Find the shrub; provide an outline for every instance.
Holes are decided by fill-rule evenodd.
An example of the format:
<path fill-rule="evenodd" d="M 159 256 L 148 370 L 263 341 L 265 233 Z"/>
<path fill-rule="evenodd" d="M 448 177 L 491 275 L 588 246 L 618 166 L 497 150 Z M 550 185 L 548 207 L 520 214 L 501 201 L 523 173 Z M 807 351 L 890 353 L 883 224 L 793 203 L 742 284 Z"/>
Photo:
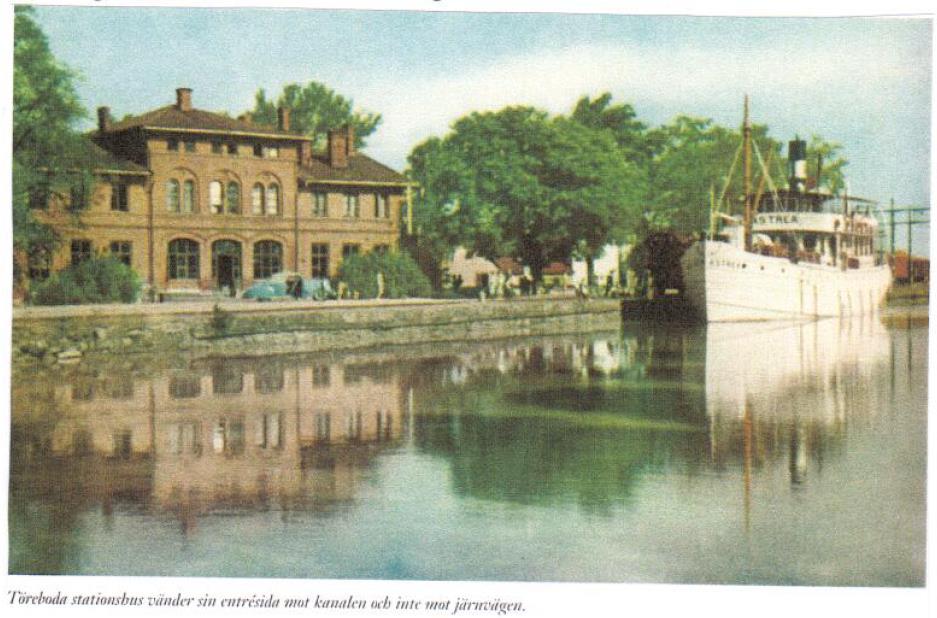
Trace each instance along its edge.
<path fill-rule="evenodd" d="M 48 305 L 85 304 L 119 302 L 129 303 L 137 300 L 141 289 L 141 282 L 139 277 L 130 267 L 113 257 L 106 256 L 87 260 L 54 274 L 44 281 L 32 286 L 30 290 L 30 300 L 35 305 Z"/>
<path fill-rule="evenodd" d="M 384 280 L 384 298 L 429 297 L 432 292 L 430 283 L 417 264 L 409 255 L 397 252 L 380 253 L 371 252 L 364 255 L 354 255 L 344 258 L 339 273 L 340 278 L 348 287 L 350 293 L 358 292 L 360 298 L 376 298 L 378 290 L 377 274 L 382 272 Z"/>

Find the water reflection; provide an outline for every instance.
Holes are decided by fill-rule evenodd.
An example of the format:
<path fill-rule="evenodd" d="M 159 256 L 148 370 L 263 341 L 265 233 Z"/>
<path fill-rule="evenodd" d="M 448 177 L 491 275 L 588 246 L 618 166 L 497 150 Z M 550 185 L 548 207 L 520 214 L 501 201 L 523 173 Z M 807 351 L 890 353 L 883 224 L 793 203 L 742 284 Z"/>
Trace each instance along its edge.
<path fill-rule="evenodd" d="M 453 519 L 478 514 L 473 543 L 499 545 L 497 526 L 512 527 L 498 505 L 548 510 L 513 512 L 517 522 L 548 513 L 569 522 L 606 521 L 605 533 L 577 539 L 579 570 L 550 569 L 551 552 L 533 547 L 528 560 L 541 565 L 514 576 L 470 561 L 452 566 L 461 577 L 686 581 L 750 581 L 757 566 L 719 576 L 664 564 L 648 575 L 632 564 L 597 571 L 588 560 L 627 524 L 653 538 L 673 515 L 662 515 L 656 502 L 662 494 L 684 495 L 671 505 L 675 513 L 705 499 L 705 492 L 722 495 L 724 512 L 707 512 L 705 545 L 718 552 L 727 534 L 784 536 L 770 513 L 797 507 L 796 497 L 847 458 L 847 443 L 885 432 L 880 416 L 912 418 L 899 425 L 919 434 L 924 424 L 922 388 L 911 375 L 926 376 L 926 328 L 906 337 L 872 322 L 825 321 L 802 325 L 720 325 L 707 328 L 630 328 L 606 337 L 570 337 L 452 346 L 444 350 L 297 358 L 205 359 L 171 371 L 97 372 L 87 368 L 17 382 L 14 393 L 10 497 L 11 573 L 124 573 L 119 552 L 138 543 L 124 523 L 141 521 L 153 539 L 177 537 L 240 555 L 258 539 L 224 537 L 214 522 L 231 515 L 249 519 L 248 534 L 269 535 L 268 512 L 279 519 L 277 547 L 292 566 L 276 563 L 271 552 L 251 556 L 250 564 L 224 557 L 200 563 L 195 572 L 156 560 L 134 572 L 162 574 L 444 578 L 446 571 L 423 555 L 421 566 L 402 567 L 404 547 L 421 546 L 423 530 L 407 532 L 407 520 L 432 516 L 434 538 L 453 547 L 464 537 Z M 375 516 L 382 527 L 381 552 L 399 553 L 387 564 L 363 565 L 344 557 L 349 530 L 375 525 Z M 915 514 L 901 538 L 921 539 L 920 556 L 905 557 L 898 583 L 923 579 L 923 522 L 918 531 Z M 911 483 L 909 508 L 923 520 L 923 451 L 902 482 Z M 311 564 L 294 541 L 313 531 L 328 562 Z M 419 514 L 400 504 L 407 491 L 436 496 Z M 528 541 L 552 534 L 527 522 Z M 700 535 L 699 528 L 674 522 L 677 534 Z M 898 436 L 882 441 L 880 448 L 906 448 Z M 784 497 L 776 480 L 781 473 L 793 494 Z M 677 556 L 670 561 L 701 561 L 702 555 Z"/>

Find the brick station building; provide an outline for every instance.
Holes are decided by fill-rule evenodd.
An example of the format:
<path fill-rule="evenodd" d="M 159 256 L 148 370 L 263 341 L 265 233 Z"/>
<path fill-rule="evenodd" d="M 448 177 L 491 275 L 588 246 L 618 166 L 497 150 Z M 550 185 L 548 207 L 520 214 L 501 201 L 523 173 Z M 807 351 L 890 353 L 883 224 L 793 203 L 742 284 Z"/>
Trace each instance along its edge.
<path fill-rule="evenodd" d="M 326 152 L 315 152 L 310 138 L 290 131 L 289 109 L 278 109 L 278 126 L 270 127 L 193 108 L 191 89 L 178 88 L 175 104 L 112 123 L 108 107 L 98 108 L 98 130 L 91 135 L 95 157 L 95 182 L 86 204 L 78 203 L 83 193 L 40 200 L 36 218 L 53 226 L 63 241 L 54 253 L 35 251 L 28 258 L 28 274 L 34 280 L 98 254 L 112 253 L 130 265 L 154 292 L 193 291 L 206 292 L 227 287 L 240 289 L 280 271 L 295 271 L 307 277 L 335 277 L 343 255 L 396 248 L 407 187 L 406 178 L 356 150 L 351 126 L 329 132 Z"/>

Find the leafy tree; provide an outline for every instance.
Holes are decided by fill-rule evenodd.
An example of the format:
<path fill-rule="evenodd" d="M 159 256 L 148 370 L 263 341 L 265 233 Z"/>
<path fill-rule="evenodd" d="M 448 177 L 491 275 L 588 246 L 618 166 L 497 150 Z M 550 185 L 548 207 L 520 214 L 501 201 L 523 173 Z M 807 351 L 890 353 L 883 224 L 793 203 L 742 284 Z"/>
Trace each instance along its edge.
<path fill-rule="evenodd" d="M 530 267 L 535 281 L 541 281 L 543 267 L 553 260 L 568 260 L 577 249 L 590 255 L 624 224 L 629 208 L 633 209 L 641 172 L 621 155 L 612 136 L 606 131 L 592 129 L 565 118 L 550 118 L 545 112 L 527 107 L 509 107 L 497 112 L 473 113 L 456 121 L 450 134 L 443 139 L 433 138 L 416 147 L 410 156 L 410 174 L 424 189 L 417 211 L 422 233 L 432 236 L 427 243 L 449 248 L 458 243 L 489 259 L 511 255 Z"/>
<path fill-rule="evenodd" d="M 816 176 L 818 162 L 822 164 L 819 187 L 828 190 L 835 195 L 845 188 L 844 168 L 848 165 L 848 161 L 842 154 L 842 144 L 825 140 L 821 135 L 813 134 L 807 145 L 808 183 L 809 187 L 817 187 Z"/>
<path fill-rule="evenodd" d="M 136 301 L 141 289 L 141 279 L 129 266 L 110 256 L 89 259 L 54 274 L 44 281 L 36 284 L 30 289 L 30 301 L 38 305 L 57 305 L 119 302 L 128 303 Z"/>
<path fill-rule="evenodd" d="M 50 50 L 47 39 L 33 18 L 34 12 L 31 7 L 17 6 L 15 10 L 14 37 L 13 114 L 12 146 L 13 164 L 13 251 L 22 255 L 38 246 L 51 249 L 57 240 L 53 229 L 35 219 L 30 208 L 30 198 L 40 197 L 50 190 L 66 192 L 77 189 L 87 192 L 91 188 L 87 141 L 72 128 L 85 113 L 74 87 L 76 73 L 57 61 Z M 15 268 L 18 280 L 21 269 Z"/>
<path fill-rule="evenodd" d="M 607 92 L 594 99 L 584 96 L 577 102 L 571 115 L 572 119 L 586 127 L 610 131 L 619 148 L 630 162 L 644 166 L 652 155 L 654 145 L 647 135 L 647 125 L 637 119 L 637 115 L 633 107 L 628 103 L 611 105 L 612 95 Z"/>
<path fill-rule="evenodd" d="M 709 226 L 709 207 L 712 194 L 720 195 L 724 188 L 726 201 L 732 213 L 739 214 L 743 195 L 743 175 L 740 155 L 733 174 L 729 177 L 732 162 L 741 143 L 741 131 L 715 125 L 712 120 L 679 115 L 675 120 L 652 131 L 649 139 L 655 143 L 655 154 L 649 165 L 649 190 L 646 216 L 652 229 L 670 229 L 683 233 L 704 232 Z M 782 166 L 779 162 L 780 144 L 767 136 L 767 126 L 755 124 L 752 129 L 753 140 L 767 165 L 769 152 L 774 163 L 769 166 L 771 180 L 777 186 L 784 186 Z M 757 160 L 753 160 L 752 168 L 754 183 L 763 174 Z"/>
<path fill-rule="evenodd" d="M 340 279 L 347 284 L 350 291 L 356 292 L 363 298 L 376 298 L 378 294 L 378 273 L 382 275 L 384 287 L 383 298 L 429 297 L 432 289 L 428 280 L 414 260 L 408 254 L 396 252 L 370 252 L 363 255 L 352 255 L 343 259 L 339 275 Z"/>
<path fill-rule="evenodd" d="M 275 125 L 277 121 L 277 107 L 284 106 L 290 109 L 290 123 L 292 129 L 313 138 L 316 147 L 324 147 L 328 131 L 349 124 L 354 127 L 356 147 L 364 147 L 367 138 L 376 130 L 382 120 L 380 114 L 376 114 L 353 110 L 353 101 L 337 93 L 323 84 L 313 81 L 304 86 L 294 83 L 286 85 L 276 101 L 268 100 L 263 89 L 258 90 L 255 96 L 255 107 L 251 113 L 254 121 L 259 123 Z"/>

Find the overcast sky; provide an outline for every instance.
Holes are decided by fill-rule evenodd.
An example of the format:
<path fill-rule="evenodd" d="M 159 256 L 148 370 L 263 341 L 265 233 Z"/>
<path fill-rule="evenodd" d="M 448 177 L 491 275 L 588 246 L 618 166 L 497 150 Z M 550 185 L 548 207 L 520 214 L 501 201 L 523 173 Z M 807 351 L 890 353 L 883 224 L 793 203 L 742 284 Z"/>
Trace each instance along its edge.
<path fill-rule="evenodd" d="M 320 81 L 354 100 L 356 107 L 383 114 L 383 124 L 369 142 L 368 154 L 402 171 L 411 148 L 431 135 L 443 135 L 454 120 L 472 110 L 498 109 L 509 104 L 530 104 L 555 113 L 568 112 L 580 96 L 612 92 L 615 101 L 632 103 L 643 121 L 656 126 L 684 113 L 735 126 L 740 122 L 743 93 L 751 95 L 753 120 L 768 125 L 773 136 L 781 140 L 818 133 L 845 146 L 850 193 L 903 203 L 928 206 L 930 161 L 931 21 L 920 19 L 870 18 L 703 18 L 596 15 L 428 13 L 369 11 L 88 8 L 42 7 L 37 15 L 56 56 L 81 73 L 79 93 L 92 118 L 95 107 L 108 104 L 116 118 L 172 103 L 176 86 L 192 87 L 194 107 L 237 114 L 252 107 L 254 92 L 262 86 L 273 96 L 288 82 Z M 928 231 L 915 232 L 914 245 L 924 247 Z"/>

